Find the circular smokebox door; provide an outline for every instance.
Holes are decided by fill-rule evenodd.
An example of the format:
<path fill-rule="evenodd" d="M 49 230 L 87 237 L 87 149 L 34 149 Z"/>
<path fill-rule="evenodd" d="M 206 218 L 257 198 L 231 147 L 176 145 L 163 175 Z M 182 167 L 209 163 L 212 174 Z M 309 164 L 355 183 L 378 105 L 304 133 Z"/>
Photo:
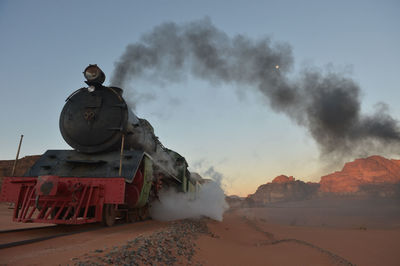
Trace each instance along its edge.
<path fill-rule="evenodd" d="M 107 87 L 103 87 L 90 93 L 85 87 L 79 90 L 68 99 L 61 113 L 60 120 L 60 131 L 65 141 L 72 147 L 80 152 L 91 153 L 105 151 L 113 149 L 117 149 L 120 144 L 122 131 L 126 126 L 128 115 L 126 104 L 122 97 L 115 91 Z"/>

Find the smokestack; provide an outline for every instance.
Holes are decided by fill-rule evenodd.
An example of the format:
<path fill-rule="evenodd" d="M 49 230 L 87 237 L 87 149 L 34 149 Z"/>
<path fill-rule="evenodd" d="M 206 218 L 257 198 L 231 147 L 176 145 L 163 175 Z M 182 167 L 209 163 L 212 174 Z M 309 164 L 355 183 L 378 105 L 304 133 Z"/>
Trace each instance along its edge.
<path fill-rule="evenodd" d="M 264 95 L 273 110 L 287 115 L 293 122 L 307 129 L 318 145 L 323 158 L 334 160 L 349 157 L 373 154 L 390 154 L 399 148 L 400 133 L 397 121 L 389 115 L 384 104 L 380 104 L 376 112 L 370 115 L 362 114 L 360 106 L 360 88 L 356 82 L 342 74 L 332 72 L 324 73 L 320 71 L 304 69 L 296 80 L 289 80 L 287 75 L 292 68 L 294 61 L 291 46 L 286 43 L 274 43 L 268 38 L 254 40 L 243 35 L 230 36 L 216 28 L 208 18 L 184 24 L 167 23 L 161 24 L 145 35 L 136 43 L 128 45 L 124 53 L 116 63 L 111 84 L 122 87 L 134 78 L 138 78 L 146 72 L 151 72 L 168 82 L 175 81 L 189 73 L 195 77 L 211 82 L 235 83 L 239 87 L 255 87 Z"/>

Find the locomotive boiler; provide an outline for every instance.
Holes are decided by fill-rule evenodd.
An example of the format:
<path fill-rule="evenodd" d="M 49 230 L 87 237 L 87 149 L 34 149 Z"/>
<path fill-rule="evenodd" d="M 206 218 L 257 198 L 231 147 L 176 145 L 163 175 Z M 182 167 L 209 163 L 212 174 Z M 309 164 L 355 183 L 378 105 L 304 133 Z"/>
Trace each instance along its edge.
<path fill-rule="evenodd" d="M 4 179 L 0 196 L 0 201 L 13 202 L 15 207 L 13 221 L 64 224 L 78 224 L 102 221 L 105 225 L 112 226 L 116 219 L 137 220 L 146 217 L 149 204 L 158 198 L 159 189 L 173 187 L 181 192 L 195 194 L 199 187 L 199 180 L 189 174 L 187 160 L 176 152 L 164 147 L 154 133 L 154 129 L 148 121 L 137 117 L 128 106 L 123 96 L 123 89 L 104 85 L 105 75 L 97 65 L 89 65 L 84 71 L 87 86 L 79 89 L 68 97 L 61 113 L 59 122 L 60 132 L 65 140 L 74 150 L 48 150 L 41 157 L 22 177 L 8 177 Z"/>

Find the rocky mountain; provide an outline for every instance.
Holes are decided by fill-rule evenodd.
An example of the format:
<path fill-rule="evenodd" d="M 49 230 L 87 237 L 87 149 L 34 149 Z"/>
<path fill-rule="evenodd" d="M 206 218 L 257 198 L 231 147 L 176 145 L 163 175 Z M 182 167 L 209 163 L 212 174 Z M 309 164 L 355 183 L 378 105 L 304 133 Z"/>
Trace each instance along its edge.
<path fill-rule="evenodd" d="M 238 208 L 242 207 L 242 204 L 245 199 L 245 198 L 240 197 L 236 195 L 229 195 L 231 196 L 226 196 L 225 199 L 228 204 L 230 209 Z"/>
<path fill-rule="evenodd" d="M 395 184 L 400 182 L 400 160 L 392 160 L 379 156 L 371 156 L 371 157 L 360 159 L 345 164 L 342 170 L 321 177 L 320 186 L 321 192 L 342 193 L 353 193 L 360 192 L 365 185 L 369 186 L 374 185 Z"/>
<path fill-rule="evenodd" d="M 314 196 L 318 190 L 320 184 L 316 183 L 306 183 L 302 181 L 298 180 L 291 176 L 290 177 L 283 175 L 277 177 L 270 183 L 265 184 L 258 187 L 257 191 L 253 194 L 249 195 L 246 200 L 249 205 L 255 206 L 264 205 L 269 203 L 285 201 L 295 201 L 308 199 Z"/>
<path fill-rule="evenodd" d="M 274 202 L 293 201 L 303 200 L 313 198 L 333 197 L 338 196 L 343 197 L 344 195 L 358 198 L 373 197 L 400 197 L 400 160 L 392 160 L 379 156 L 371 156 L 371 157 L 359 159 L 345 164 L 342 170 L 321 177 L 320 183 L 303 182 L 296 179 L 292 176 L 281 175 L 274 178 L 272 182 L 259 186 L 257 190 L 254 194 L 250 194 L 246 199 L 246 205 L 253 206 L 259 206 Z"/>
<path fill-rule="evenodd" d="M 34 155 L 32 156 L 26 156 L 18 160 L 16 170 L 14 175 L 17 176 L 22 176 L 40 157 L 40 155 Z M 0 184 L 2 183 L 2 179 L 7 176 L 11 176 L 13 165 L 15 160 L 1 160 L 0 163 Z"/>

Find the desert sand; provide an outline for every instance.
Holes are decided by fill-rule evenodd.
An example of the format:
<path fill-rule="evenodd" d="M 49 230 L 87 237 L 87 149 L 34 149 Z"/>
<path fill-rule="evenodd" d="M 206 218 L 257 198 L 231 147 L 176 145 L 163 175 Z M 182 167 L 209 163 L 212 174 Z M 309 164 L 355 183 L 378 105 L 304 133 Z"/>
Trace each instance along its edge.
<path fill-rule="evenodd" d="M 261 208 L 246 208 L 232 209 L 225 213 L 223 222 L 219 222 L 204 218 L 196 221 L 161 222 L 151 220 L 62 237 L 28 245 L 0 250 L 0 264 L 19 265 L 33 265 L 113 264 L 136 263 L 140 265 L 152 262 L 158 264 L 251 265 L 400 265 L 400 254 L 398 250 L 400 243 L 400 207 L 396 202 L 385 200 L 352 201 L 335 199 L 323 201 L 307 201 L 292 203 L 280 203 Z M 5 204 L 1 204 L 0 230 L 22 226 L 10 221 L 11 210 Z"/>

